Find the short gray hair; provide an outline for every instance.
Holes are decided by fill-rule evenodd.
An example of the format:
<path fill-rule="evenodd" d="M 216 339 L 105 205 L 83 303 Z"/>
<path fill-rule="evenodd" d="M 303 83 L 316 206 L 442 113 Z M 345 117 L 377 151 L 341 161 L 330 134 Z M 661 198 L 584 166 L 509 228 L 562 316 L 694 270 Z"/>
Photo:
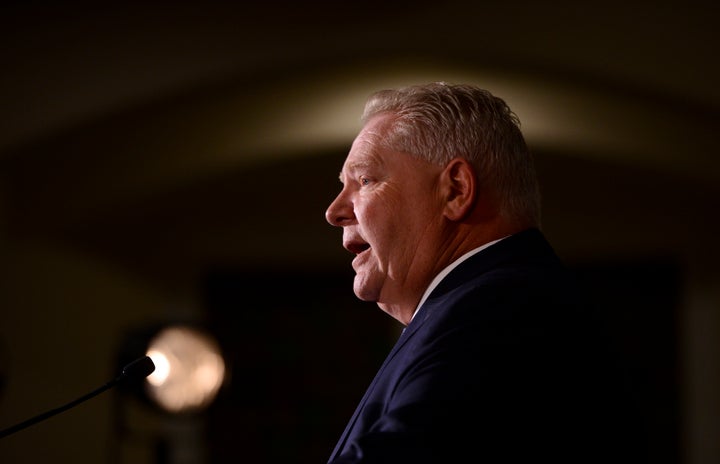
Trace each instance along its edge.
<path fill-rule="evenodd" d="M 481 185 L 491 188 L 496 194 L 500 202 L 501 214 L 513 221 L 526 226 L 540 226 L 540 194 L 532 156 L 521 133 L 519 119 L 503 100 L 493 95 L 488 91 L 472 85 L 460 85 L 437 82 L 376 92 L 368 98 L 362 118 L 363 122 L 380 113 L 389 113 L 394 115 L 389 136 L 384 142 L 385 146 L 443 166 L 456 157 L 461 157 L 471 162 Z"/>

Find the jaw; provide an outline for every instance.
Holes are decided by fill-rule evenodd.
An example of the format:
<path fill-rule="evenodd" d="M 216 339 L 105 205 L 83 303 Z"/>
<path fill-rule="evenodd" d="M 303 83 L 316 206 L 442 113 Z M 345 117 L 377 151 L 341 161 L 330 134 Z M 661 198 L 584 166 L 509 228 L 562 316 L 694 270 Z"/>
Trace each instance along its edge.
<path fill-rule="evenodd" d="M 407 308 L 400 305 L 378 302 L 377 301 L 377 306 L 383 311 L 392 317 L 405 326 L 408 325 L 414 313 L 414 308 Z"/>

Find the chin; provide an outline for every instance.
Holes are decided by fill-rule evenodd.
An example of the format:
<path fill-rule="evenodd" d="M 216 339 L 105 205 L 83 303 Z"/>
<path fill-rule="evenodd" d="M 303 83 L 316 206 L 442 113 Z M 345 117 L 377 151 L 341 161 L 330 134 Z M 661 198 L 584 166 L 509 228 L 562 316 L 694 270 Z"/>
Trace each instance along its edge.
<path fill-rule="evenodd" d="M 372 291 L 360 278 L 356 275 L 354 283 L 353 290 L 357 298 L 363 301 L 372 302 L 377 302 L 377 293 Z"/>

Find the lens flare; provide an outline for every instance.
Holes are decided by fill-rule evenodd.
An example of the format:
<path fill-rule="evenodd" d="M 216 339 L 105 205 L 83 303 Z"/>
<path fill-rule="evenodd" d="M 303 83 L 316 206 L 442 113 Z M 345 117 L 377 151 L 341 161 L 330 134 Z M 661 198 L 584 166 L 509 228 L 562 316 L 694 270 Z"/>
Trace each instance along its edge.
<path fill-rule="evenodd" d="M 146 388 L 148 395 L 164 409 L 170 412 L 182 412 L 201 409 L 209 405 L 215 398 L 223 382 L 225 375 L 225 365 L 220 348 L 216 341 L 204 331 L 188 326 L 174 326 L 163 329 L 151 340 L 146 353 L 152 359 L 156 366 L 155 372 L 146 378 Z"/>

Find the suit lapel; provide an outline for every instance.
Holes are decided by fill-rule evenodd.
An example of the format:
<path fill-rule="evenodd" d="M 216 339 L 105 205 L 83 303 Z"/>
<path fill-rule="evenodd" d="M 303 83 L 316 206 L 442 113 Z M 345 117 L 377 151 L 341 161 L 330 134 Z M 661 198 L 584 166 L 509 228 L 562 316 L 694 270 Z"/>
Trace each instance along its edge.
<path fill-rule="evenodd" d="M 387 366 L 406 342 L 409 336 L 407 328 L 400 336 L 378 370 L 370 385 L 365 392 L 360 402 L 356 408 L 341 437 L 336 445 L 332 454 L 330 460 L 334 459 L 344 448 L 347 441 L 352 434 L 352 431 L 368 400 L 371 396 L 379 380 L 382 376 Z"/>

